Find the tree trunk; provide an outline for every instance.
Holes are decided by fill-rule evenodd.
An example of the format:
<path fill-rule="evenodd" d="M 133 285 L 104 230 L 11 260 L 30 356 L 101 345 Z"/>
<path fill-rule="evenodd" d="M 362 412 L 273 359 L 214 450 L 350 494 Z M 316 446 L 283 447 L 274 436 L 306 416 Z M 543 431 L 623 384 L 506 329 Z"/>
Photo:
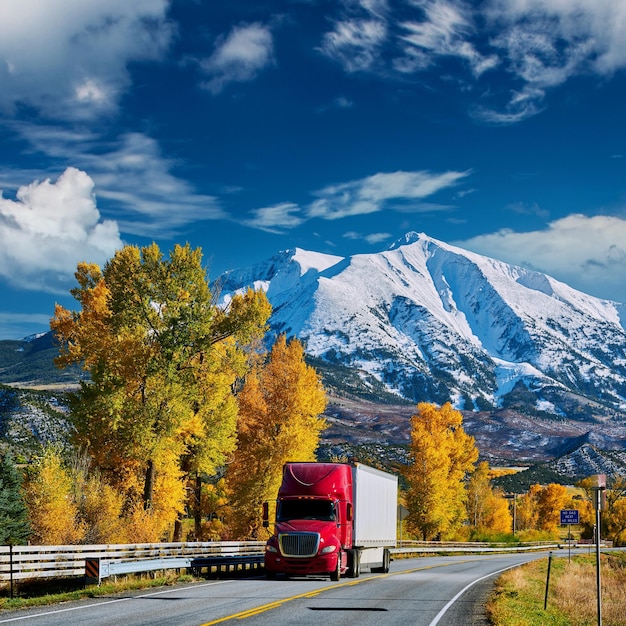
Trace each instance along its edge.
<path fill-rule="evenodd" d="M 202 510 L 201 501 L 202 483 L 202 479 L 199 473 L 196 474 L 194 489 L 194 507 L 193 511 L 194 517 L 194 523 L 195 535 L 197 542 L 202 537 Z"/>
<path fill-rule="evenodd" d="M 150 510 L 152 506 L 153 495 L 155 478 L 155 471 L 154 462 L 150 459 L 147 464 L 145 478 L 143 500 L 144 498 L 144 510 Z"/>
<path fill-rule="evenodd" d="M 175 521 L 174 525 L 173 542 L 183 542 L 182 534 L 183 536 L 183 519 L 182 521 L 183 514 L 180 512 L 178 517 Z"/>

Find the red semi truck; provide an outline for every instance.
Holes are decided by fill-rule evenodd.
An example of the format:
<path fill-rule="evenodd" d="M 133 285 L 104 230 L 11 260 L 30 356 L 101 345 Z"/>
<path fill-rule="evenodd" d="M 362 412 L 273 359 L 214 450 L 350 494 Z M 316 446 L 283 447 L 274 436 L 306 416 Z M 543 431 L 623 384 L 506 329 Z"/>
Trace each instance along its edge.
<path fill-rule="evenodd" d="M 281 573 L 290 576 L 329 575 L 331 580 L 338 580 L 343 575 L 358 577 L 362 569 L 385 572 L 389 571 L 390 555 L 389 548 L 396 547 L 397 515 L 397 476 L 361 464 L 301 462 L 284 464 L 282 483 L 278 492 L 274 533 L 266 543 L 264 563 L 267 577 L 272 578 Z M 264 525 L 269 528 L 269 505 L 264 505 Z"/>

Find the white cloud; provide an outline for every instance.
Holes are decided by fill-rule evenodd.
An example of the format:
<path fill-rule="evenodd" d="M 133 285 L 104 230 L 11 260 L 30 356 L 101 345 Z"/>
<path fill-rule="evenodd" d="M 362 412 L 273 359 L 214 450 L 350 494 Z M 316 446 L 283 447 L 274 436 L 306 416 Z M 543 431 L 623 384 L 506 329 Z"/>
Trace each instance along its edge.
<path fill-rule="evenodd" d="M 318 199 L 304 207 L 290 201 L 253 210 L 253 218 L 243 222 L 248 226 L 275 233 L 299 226 L 308 220 L 314 218 L 333 220 L 377 212 L 387 208 L 403 212 L 419 212 L 442 210 L 442 205 L 419 202 L 421 200 L 449 187 L 453 187 L 471 172 L 448 172 L 437 174 L 426 171 L 405 172 L 399 171 L 391 173 L 380 173 L 361 179 L 327 187 L 313 193 Z M 353 236 L 366 239 L 372 244 L 388 235 L 376 234 L 362 237 L 352 232 L 343 236 L 349 238 Z M 389 201 L 396 201 L 395 205 Z"/>
<path fill-rule="evenodd" d="M 34 107 L 45 115 L 61 119 L 91 118 L 114 108 L 120 95 L 130 84 L 128 62 L 158 59 L 167 48 L 173 36 L 173 25 L 165 19 L 169 0 L 108 0 L 104 2 L 86 2 L 82 0 L 3 0 L 0 7 L 0 108 L 10 115 L 18 104 L 24 103 Z"/>
<path fill-rule="evenodd" d="M 617 217 L 605 216 L 588 217 L 580 214 L 574 214 L 550 223 L 545 230 L 528 232 L 515 232 L 508 229 L 462 241 L 457 243 L 460 247 L 510 263 L 535 269 L 548 274 L 586 293 L 600 297 L 626 302 L 626 285 L 623 278 L 626 274 L 626 220 Z"/>
<path fill-rule="evenodd" d="M 54 182 L 47 180 L 20 187 L 14 200 L 0 196 L 0 276 L 22 288 L 65 293 L 72 282 L 77 263 L 84 260 L 102 264 L 122 245 L 117 224 L 110 220 L 101 220 L 96 204 L 93 180 L 85 173 L 74 168 L 69 168 Z"/>
<path fill-rule="evenodd" d="M 620 0 L 537 0 L 490 0 L 486 13 L 491 22 L 506 29 L 510 33 L 519 33 L 521 25 L 525 26 L 524 30 L 529 33 L 538 33 L 547 40 L 543 46 L 532 46 L 526 51 L 514 44 L 505 46 L 513 61 L 525 64 L 524 55 L 535 56 L 539 73 L 559 68 L 584 69 L 579 67 L 582 62 L 601 74 L 609 74 L 626 66 L 626 4 Z M 561 44 L 558 56 L 553 54 L 556 42 Z"/>
<path fill-rule="evenodd" d="M 515 124 L 544 110 L 547 93 L 577 75 L 597 75 L 603 78 L 626 68 L 626 2 L 619 0 L 490 0 L 478 4 L 469 0 L 409 0 L 391 8 L 385 4 L 376 10 L 364 2 L 343 2 L 332 30 L 323 36 L 321 47 L 323 53 L 341 63 L 347 72 L 368 71 L 387 77 L 400 74 L 403 78 L 433 70 L 443 58 L 458 59 L 468 66 L 471 76 L 458 78 L 464 88 L 478 87 L 484 100 L 472 111 L 476 117 L 495 124 Z"/>
<path fill-rule="evenodd" d="M 128 133 L 108 142 L 94 133 L 74 132 L 53 127 L 24 124 L 11 124 L 12 128 L 36 150 L 53 158 L 57 162 L 66 162 L 71 154 L 71 165 L 87 171 L 97 185 L 99 199 L 108 201 L 107 209 L 120 215 L 118 222 L 123 232 L 152 236 L 171 236 L 180 228 L 195 221 L 227 218 L 216 197 L 197 193 L 191 184 L 173 173 L 182 164 L 163 156 L 159 146 L 153 138 L 141 133 Z M 6 173 L 0 173 L 0 182 L 9 183 Z"/>
<path fill-rule="evenodd" d="M 139 133 L 127 133 L 111 149 L 101 154 L 83 154 L 78 159 L 93 176 L 98 186 L 98 196 L 130 212 L 131 219 L 119 220 L 124 232 L 155 236 L 172 234 L 178 228 L 190 223 L 204 220 L 221 219 L 227 217 L 215 197 L 196 193 L 191 184 L 173 174 L 176 164 L 173 160 L 164 158 L 156 141 L 149 136 Z"/>
<path fill-rule="evenodd" d="M 318 217 L 329 220 L 377 212 L 388 207 L 388 201 L 393 200 L 414 201 L 428 197 L 442 190 L 455 185 L 469 174 L 469 172 L 446 172 L 438 175 L 427 171 L 417 171 L 411 172 L 400 171 L 392 173 L 379 173 L 366 178 L 327 187 L 315 193 L 319 198 L 310 205 L 308 211 L 309 217 Z M 408 207 L 420 208 L 410 203 Z"/>
<path fill-rule="evenodd" d="M 220 38 L 211 57 L 201 62 L 201 67 L 211 78 L 204 85 L 213 93 L 220 93 L 229 82 L 246 82 L 254 79 L 261 70 L 273 63 L 273 37 L 269 27 L 258 23 L 247 25 L 241 25 L 234 28 L 227 37 Z"/>
<path fill-rule="evenodd" d="M 523 84 L 508 103 L 504 112 L 485 109 L 479 111 L 480 116 L 491 122 L 502 123 L 515 123 L 541 111 L 547 90 L 564 83 L 573 76 L 592 73 L 607 76 L 626 67 L 626 3 L 612 0 L 491 0 L 486 5 L 485 16 L 493 36 L 490 43 L 499 52 L 506 67 Z"/>
<path fill-rule="evenodd" d="M 387 28 L 385 22 L 379 19 L 364 18 L 366 19 L 346 19 L 335 23 L 334 30 L 325 34 L 321 46 L 321 51 L 328 56 L 338 60 L 348 72 L 362 71 L 371 69 L 376 62 L 382 45 L 385 41 L 387 36 Z"/>
<path fill-rule="evenodd" d="M 400 25 L 406 33 L 400 37 L 404 44 L 405 61 L 404 71 L 406 71 L 406 62 L 413 59 L 414 69 L 424 69 L 439 56 L 459 57 L 467 62 L 475 76 L 479 76 L 499 63 L 495 55 L 483 56 L 469 40 L 475 31 L 470 6 L 452 2 L 430 1 L 421 5 L 425 15 L 424 21 L 406 21 Z M 402 65 L 402 61 L 396 59 L 396 64 Z"/>
<path fill-rule="evenodd" d="M 384 241 L 388 240 L 392 237 L 392 233 L 381 232 L 368 234 L 366 235 L 359 232 L 352 231 L 348 231 L 342 236 L 346 239 L 355 240 L 363 240 L 372 245 L 378 244 Z"/>
<path fill-rule="evenodd" d="M 297 204 L 287 202 L 261 208 L 253 211 L 254 217 L 246 222 L 248 226 L 269 232 L 275 233 L 279 233 L 287 229 L 296 227 L 300 225 L 304 222 L 304 218 L 300 216 L 301 210 Z"/>

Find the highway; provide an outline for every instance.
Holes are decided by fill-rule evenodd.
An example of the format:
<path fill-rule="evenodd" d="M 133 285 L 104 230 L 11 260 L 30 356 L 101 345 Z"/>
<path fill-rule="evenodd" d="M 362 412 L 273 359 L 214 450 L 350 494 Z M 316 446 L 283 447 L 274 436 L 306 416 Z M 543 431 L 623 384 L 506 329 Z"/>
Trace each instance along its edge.
<path fill-rule="evenodd" d="M 462 626 L 477 626 L 486 624 L 482 615 L 482 605 L 498 574 L 509 568 L 548 555 L 543 553 L 535 553 L 474 555 L 394 560 L 388 574 L 362 574 L 359 579 L 343 578 L 338 582 L 320 578 L 307 578 L 267 580 L 261 576 L 207 581 L 147 591 L 141 591 L 23 610 L 0 613 L 0 624 L 26 624 L 36 626 L 140 626 L 146 625 L 209 626 L 217 624 L 247 626 L 318 626 L 322 624 L 372 626 Z"/>

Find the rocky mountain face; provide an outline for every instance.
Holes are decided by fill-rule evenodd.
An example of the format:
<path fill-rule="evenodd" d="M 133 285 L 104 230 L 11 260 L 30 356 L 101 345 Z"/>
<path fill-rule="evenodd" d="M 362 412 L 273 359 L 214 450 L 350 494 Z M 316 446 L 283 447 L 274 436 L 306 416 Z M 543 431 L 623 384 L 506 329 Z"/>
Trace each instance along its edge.
<path fill-rule="evenodd" d="M 273 307 L 271 331 L 299 338 L 329 387 L 340 396 L 397 406 L 404 420 L 390 420 L 388 410 L 369 417 L 378 424 L 380 435 L 394 441 L 408 440 L 408 418 L 416 401 L 450 402 L 465 414 L 466 430 L 475 435 L 488 457 L 545 460 L 567 452 L 585 437 L 603 449 L 623 449 L 626 437 L 626 305 L 586 295 L 549 276 L 478 255 L 416 233 L 409 233 L 387 251 L 344 258 L 296 249 L 281 253 L 256 267 L 228 272 L 217 281 L 224 305 L 235 292 L 251 287 L 264 289 Z M 348 428 L 351 419 L 341 401 L 328 407 L 335 428 L 344 423 L 344 435 L 363 441 L 376 439 L 376 431 Z M 355 417 L 364 412 L 355 408 Z"/>

